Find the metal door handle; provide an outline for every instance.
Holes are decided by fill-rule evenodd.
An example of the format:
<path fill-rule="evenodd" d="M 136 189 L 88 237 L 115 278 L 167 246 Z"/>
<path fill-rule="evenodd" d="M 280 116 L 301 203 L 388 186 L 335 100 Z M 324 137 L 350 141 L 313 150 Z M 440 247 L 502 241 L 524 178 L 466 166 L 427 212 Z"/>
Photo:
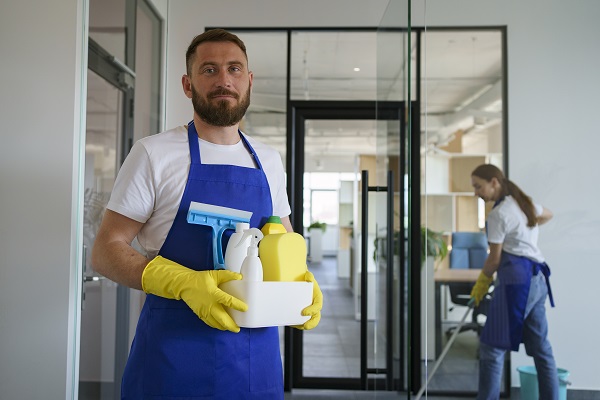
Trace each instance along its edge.
<path fill-rule="evenodd" d="M 83 281 L 85 282 L 98 281 L 106 279 L 105 277 L 101 276 L 87 276 L 87 275 L 83 277 Z"/>

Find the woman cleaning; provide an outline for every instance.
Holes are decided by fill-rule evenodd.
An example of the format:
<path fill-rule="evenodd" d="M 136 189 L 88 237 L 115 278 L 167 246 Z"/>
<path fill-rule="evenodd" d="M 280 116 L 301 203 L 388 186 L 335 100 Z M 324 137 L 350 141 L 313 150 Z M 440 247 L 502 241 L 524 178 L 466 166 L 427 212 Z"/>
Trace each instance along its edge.
<path fill-rule="evenodd" d="M 549 281 L 550 271 L 538 246 L 539 226 L 552 218 L 552 212 L 535 203 L 515 184 L 504 176 L 501 170 L 489 163 L 477 167 L 471 174 L 472 184 L 476 197 L 495 203 L 487 218 L 486 226 L 490 252 L 479 277 L 471 292 L 471 296 L 477 306 L 487 293 L 495 272 L 497 276 L 485 326 L 481 334 L 478 400 L 499 399 L 504 356 L 507 351 L 518 351 L 520 343 L 524 343 L 527 354 L 534 359 L 538 378 L 540 399 L 557 400 L 559 383 L 557 370 L 551 346 L 548 340 L 548 328 L 545 309 L 546 296 L 549 296 L 550 302 L 554 307 Z"/>

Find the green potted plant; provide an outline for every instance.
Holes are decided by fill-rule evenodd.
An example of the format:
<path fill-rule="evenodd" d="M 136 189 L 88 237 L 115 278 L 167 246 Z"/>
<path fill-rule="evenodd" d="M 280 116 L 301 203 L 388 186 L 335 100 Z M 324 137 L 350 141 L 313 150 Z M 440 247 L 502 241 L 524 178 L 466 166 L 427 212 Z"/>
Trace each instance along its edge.
<path fill-rule="evenodd" d="M 428 257 L 432 257 L 434 261 L 441 261 L 447 256 L 448 248 L 446 243 L 443 238 L 443 234 L 440 232 L 434 231 L 422 225 L 421 230 L 421 265 L 423 265 Z M 400 231 L 394 231 L 393 244 L 393 255 L 399 255 L 400 235 Z M 376 257 L 378 245 L 378 241 L 376 238 L 374 243 L 375 249 L 373 253 L 373 259 L 376 260 Z"/>
<path fill-rule="evenodd" d="M 309 225 L 307 229 L 309 231 L 313 229 L 321 229 L 323 232 L 323 234 L 326 230 L 327 224 L 323 222 L 317 221 L 315 221 Z"/>
<path fill-rule="evenodd" d="M 433 257 L 434 261 L 441 261 L 446 257 L 448 252 L 448 248 L 446 242 L 444 241 L 442 233 L 434 231 L 422 225 L 421 230 L 421 264 L 423 264 L 427 257 Z"/>

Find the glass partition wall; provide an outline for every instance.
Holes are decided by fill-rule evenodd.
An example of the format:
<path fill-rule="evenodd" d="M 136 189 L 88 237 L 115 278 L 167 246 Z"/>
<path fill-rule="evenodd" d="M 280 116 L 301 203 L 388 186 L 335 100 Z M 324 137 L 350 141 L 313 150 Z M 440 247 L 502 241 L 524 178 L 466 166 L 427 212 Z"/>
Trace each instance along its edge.
<path fill-rule="evenodd" d="M 242 123 L 242 129 L 248 134 L 275 147 L 280 153 L 286 169 L 288 194 L 292 208 L 292 224 L 307 240 L 308 266 L 319 282 L 325 298 L 321 323 L 315 330 L 304 332 L 288 328 L 280 329 L 286 389 L 330 389 L 371 391 L 395 391 L 400 389 L 398 368 L 401 343 L 392 336 L 399 330 L 390 316 L 394 295 L 392 267 L 380 266 L 382 252 L 392 247 L 382 237 L 393 215 L 393 201 L 399 202 L 399 196 L 388 190 L 387 173 L 382 179 L 377 172 L 379 133 L 386 129 L 394 146 L 399 142 L 400 132 L 406 129 L 406 107 L 401 97 L 393 96 L 383 102 L 378 102 L 376 57 L 379 39 L 376 28 L 320 29 L 229 29 L 246 42 L 254 82 L 251 105 Z M 395 154 L 390 162 L 396 170 L 399 165 L 399 154 Z M 390 69 L 390 80 L 398 79 L 396 69 Z M 370 172 L 365 180 L 362 170 Z M 365 191 L 361 186 L 368 181 Z"/>
<path fill-rule="evenodd" d="M 400 351 L 393 356 L 398 356 L 400 373 L 404 373 L 408 391 L 419 395 L 472 396 L 477 392 L 479 369 L 478 351 L 480 334 L 485 322 L 485 303 L 471 311 L 467 306 L 471 289 L 482 265 L 475 263 L 456 262 L 460 244 L 457 238 L 453 255 L 453 239 L 465 233 L 482 236 L 486 252 L 485 219 L 490 207 L 474 196 L 470 176 L 472 170 L 480 164 L 490 163 L 504 169 L 506 157 L 506 121 L 505 96 L 506 90 L 505 31 L 504 27 L 484 27 L 480 28 L 413 26 L 403 35 L 389 32 L 399 25 L 406 8 L 389 5 L 378 32 L 378 100 L 407 99 L 407 136 L 393 139 L 384 125 L 378 133 L 377 170 L 380 177 L 388 170 L 390 161 L 398 154 L 400 159 L 397 197 L 404 198 L 404 208 L 396 209 L 394 224 L 394 250 L 402 261 L 400 265 L 394 264 L 394 273 L 398 272 L 398 282 L 394 281 L 394 287 L 401 295 L 395 299 L 399 304 L 400 313 L 393 315 L 395 325 L 399 326 Z M 502 388 L 504 395 L 510 387 L 509 366 L 511 360 L 507 357 Z M 393 68 L 404 79 L 390 80 Z"/>
<path fill-rule="evenodd" d="M 472 170 L 480 164 L 491 163 L 503 168 L 505 148 L 505 120 L 503 110 L 503 97 L 505 90 L 503 51 L 504 30 L 496 27 L 485 29 L 436 29 L 429 27 L 421 35 L 422 48 L 420 66 L 420 87 L 422 110 L 421 169 L 421 221 L 430 234 L 428 238 L 433 246 L 438 236 L 449 250 L 445 258 L 429 256 L 424 266 L 422 287 L 426 287 L 427 327 L 422 334 L 428 344 L 423 359 L 424 382 L 428 378 L 428 390 L 441 392 L 476 393 L 478 385 L 479 367 L 478 353 L 480 333 L 485 323 L 485 303 L 471 311 L 467 306 L 471 289 L 483 265 L 484 257 L 477 260 L 472 250 L 463 248 L 461 237 L 481 237 L 485 252 L 488 246 L 485 237 L 485 216 L 490 208 L 474 195 L 470 176 Z M 471 254 L 466 260 L 458 256 L 465 251 Z M 464 325 L 457 331 L 459 323 L 464 317 Z M 504 381 L 503 391 L 509 387 Z"/>
<path fill-rule="evenodd" d="M 453 232 L 482 232 L 487 208 L 473 196 L 470 184 L 470 170 L 484 161 L 502 166 L 505 159 L 505 115 L 503 100 L 505 91 L 504 30 L 500 28 L 458 28 L 410 27 L 408 2 L 392 2 L 378 29 L 230 29 L 246 42 L 254 76 L 252 103 L 241 125 L 245 132 L 278 149 L 286 169 L 293 227 L 307 238 L 308 265 L 320 282 L 326 300 L 321 324 L 313 331 L 303 332 L 289 328 L 281 329 L 282 354 L 284 358 L 286 390 L 304 388 L 399 392 L 399 398 L 427 390 L 428 394 L 461 395 L 476 393 L 478 377 L 478 335 L 486 313 L 467 318 L 468 324 L 452 340 L 452 333 L 468 308 L 452 300 L 450 254 L 438 259 L 422 249 L 430 249 L 441 238 L 441 247 L 451 254 Z M 459 282 L 470 291 L 471 281 Z M 268 49 L 269 57 L 259 56 Z"/>

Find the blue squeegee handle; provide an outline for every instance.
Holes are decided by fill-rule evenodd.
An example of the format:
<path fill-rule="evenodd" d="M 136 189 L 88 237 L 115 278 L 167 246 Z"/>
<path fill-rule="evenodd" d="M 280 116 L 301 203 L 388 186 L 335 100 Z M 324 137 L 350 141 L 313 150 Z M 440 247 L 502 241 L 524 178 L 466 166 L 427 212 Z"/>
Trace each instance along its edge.
<path fill-rule="evenodd" d="M 229 224 L 224 226 L 217 232 L 213 233 L 213 253 L 214 269 L 218 270 L 219 269 L 226 269 L 225 266 L 223 253 L 222 240 L 225 230 L 230 229 L 235 229 L 235 225 Z"/>

